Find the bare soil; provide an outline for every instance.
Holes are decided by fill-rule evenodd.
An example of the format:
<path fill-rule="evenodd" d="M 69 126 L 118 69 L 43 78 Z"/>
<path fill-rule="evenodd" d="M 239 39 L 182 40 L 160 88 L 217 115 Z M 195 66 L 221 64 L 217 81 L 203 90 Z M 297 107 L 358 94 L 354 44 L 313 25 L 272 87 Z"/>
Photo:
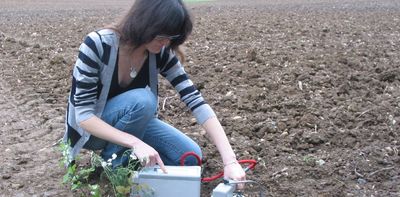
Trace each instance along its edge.
<path fill-rule="evenodd" d="M 373 1 L 369 0 L 301 0 L 293 1 L 253 0 L 249 1 L 231 0 L 216 1 L 188 4 L 195 20 L 194 33 L 186 44 L 187 62 L 185 67 L 207 100 L 217 113 L 240 159 L 255 159 L 259 162 L 255 170 L 248 173 L 248 179 L 257 181 L 268 196 L 400 196 L 400 125 L 400 2 L 392 0 Z M 57 142 L 63 135 L 65 110 L 70 84 L 71 69 L 76 58 L 78 47 L 87 33 L 112 22 L 128 8 L 131 2 L 127 0 L 111 1 L 23 0 L 19 1 L 1 0 L 0 5 L 0 148 L 0 196 L 78 196 L 60 183 L 65 169 L 59 167 L 60 154 L 57 148 Z M 205 158 L 204 176 L 210 176 L 221 169 L 220 157 L 173 90 L 165 81 L 161 81 L 160 108 L 161 117 L 182 130 L 192 137 L 202 146 Z M 202 196 L 210 196 L 210 192 L 219 182 L 203 183 Z M 258 187 L 249 185 L 244 193 L 253 196 Z"/>

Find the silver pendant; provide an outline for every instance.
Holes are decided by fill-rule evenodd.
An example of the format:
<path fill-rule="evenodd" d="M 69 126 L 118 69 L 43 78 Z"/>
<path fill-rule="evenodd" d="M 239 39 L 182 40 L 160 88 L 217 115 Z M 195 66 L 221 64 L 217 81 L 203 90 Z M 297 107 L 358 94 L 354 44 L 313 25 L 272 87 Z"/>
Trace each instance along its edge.
<path fill-rule="evenodd" d="M 130 76 L 132 79 L 136 77 L 137 75 L 137 73 L 135 69 L 131 69 Z"/>

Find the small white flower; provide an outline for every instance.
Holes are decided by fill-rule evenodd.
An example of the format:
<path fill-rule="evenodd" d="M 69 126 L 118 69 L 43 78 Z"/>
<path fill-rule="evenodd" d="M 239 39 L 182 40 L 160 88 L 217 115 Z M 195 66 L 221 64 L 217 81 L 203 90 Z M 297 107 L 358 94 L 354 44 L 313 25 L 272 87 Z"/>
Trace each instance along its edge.
<path fill-rule="evenodd" d="M 145 156 L 145 157 L 139 159 L 139 160 L 142 164 L 143 165 L 147 165 L 150 160 L 149 156 Z"/>
<path fill-rule="evenodd" d="M 139 177 L 139 172 L 138 171 L 133 171 L 132 176 L 132 177 L 137 178 Z"/>
<path fill-rule="evenodd" d="M 111 166 L 112 159 L 108 159 L 107 162 L 108 167 L 110 164 Z"/>
<path fill-rule="evenodd" d="M 118 157 L 117 156 L 114 152 L 112 155 L 112 160 L 114 160 Z"/>
<path fill-rule="evenodd" d="M 104 162 L 101 162 L 102 167 L 104 167 L 108 164 L 107 163 L 103 161 Z"/>

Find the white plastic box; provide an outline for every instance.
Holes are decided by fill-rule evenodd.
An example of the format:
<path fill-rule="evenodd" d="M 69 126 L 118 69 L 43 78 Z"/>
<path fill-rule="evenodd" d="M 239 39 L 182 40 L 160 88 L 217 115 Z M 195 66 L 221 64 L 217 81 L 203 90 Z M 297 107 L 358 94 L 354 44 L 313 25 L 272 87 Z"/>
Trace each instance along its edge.
<path fill-rule="evenodd" d="M 234 192 L 236 188 L 236 185 L 230 185 L 222 183 L 220 183 L 217 187 L 213 189 L 212 197 L 232 197 Z"/>
<path fill-rule="evenodd" d="M 165 175 L 159 167 L 145 168 L 140 171 L 134 178 L 133 181 L 138 184 L 145 188 L 148 186 L 153 190 L 154 197 L 200 197 L 201 179 L 201 166 L 165 166 L 168 173 Z M 132 190 L 131 196 L 143 196 L 143 194 L 139 192 L 139 195 L 133 191 Z"/>

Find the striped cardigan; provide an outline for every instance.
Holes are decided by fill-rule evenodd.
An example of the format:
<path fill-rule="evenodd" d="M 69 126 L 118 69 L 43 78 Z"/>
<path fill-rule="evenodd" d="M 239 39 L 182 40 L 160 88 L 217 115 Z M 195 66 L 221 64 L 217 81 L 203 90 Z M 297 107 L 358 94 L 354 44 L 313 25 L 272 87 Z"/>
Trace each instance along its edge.
<path fill-rule="evenodd" d="M 93 116 L 101 117 L 104 108 L 106 103 L 117 58 L 119 42 L 119 37 L 113 30 L 107 29 L 103 29 L 98 31 L 92 32 L 86 36 L 84 42 L 80 45 L 78 58 L 75 64 L 73 72 L 71 92 L 69 97 L 66 118 L 66 131 L 64 137 L 64 142 L 70 142 L 70 160 L 73 160 L 90 137 L 90 133 L 79 127 L 79 123 Z M 214 112 L 208 104 L 206 104 L 203 98 L 191 81 L 174 53 L 168 48 L 164 48 L 157 54 L 149 54 L 149 65 L 149 75 L 151 91 L 156 95 L 158 95 L 157 89 L 158 85 L 158 74 L 160 74 L 168 80 L 174 87 L 180 95 L 181 100 L 188 106 L 199 124 L 203 124 L 208 119 L 215 116 Z"/>

